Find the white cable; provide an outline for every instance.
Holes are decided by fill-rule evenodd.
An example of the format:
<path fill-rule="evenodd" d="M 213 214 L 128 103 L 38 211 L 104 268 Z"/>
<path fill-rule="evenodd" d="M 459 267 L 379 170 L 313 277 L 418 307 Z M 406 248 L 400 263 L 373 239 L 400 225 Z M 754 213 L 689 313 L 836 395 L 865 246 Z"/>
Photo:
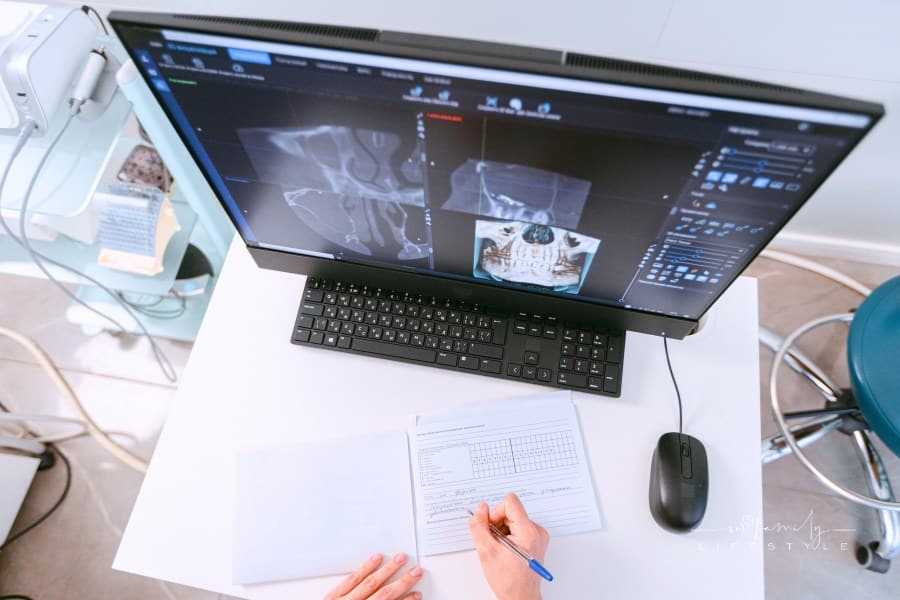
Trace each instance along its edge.
<path fill-rule="evenodd" d="M 839 283 L 855 291 L 864 296 L 869 296 L 873 290 L 855 279 L 837 270 L 812 260 L 788 253 L 776 250 L 766 249 L 761 252 L 760 256 L 766 258 L 787 264 L 816 273 Z"/>
<path fill-rule="evenodd" d="M 81 420 L 62 416 L 54 415 L 23 413 L 8 413 L 0 411 L 0 421 L 29 423 L 44 422 L 53 422 L 64 423 L 68 425 L 74 425 L 80 428 L 79 433 L 85 433 L 89 430 L 87 424 Z"/>
<path fill-rule="evenodd" d="M 148 339 L 152 353 L 164 375 L 171 382 L 178 380 L 173 366 L 154 338 L 132 309 L 111 290 L 96 279 L 36 251 L 31 245 L 26 232 L 26 216 L 30 197 L 39 174 L 54 148 L 59 141 L 74 117 L 79 111 L 82 103 L 74 103 L 63 126 L 48 146 L 34 171 L 22 201 L 19 217 L 19 237 L 15 236 L 1 216 L 0 224 L 10 238 L 27 251 L 36 265 L 50 281 L 72 300 L 111 323 L 122 332 L 128 331 L 119 322 L 86 303 L 69 290 L 52 275 L 42 262 L 47 262 L 72 273 L 92 283 L 104 291 L 119 304 L 134 321 L 144 337 Z M 32 120 L 28 120 L 17 138 L 15 145 L 0 178 L 0 198 L 14 161 L 37 126 Z"/>
<path fill-rule="evenodd" d="M 16 331 L 0 326 L 0 335 L 7 337 L 18 344 L 31 354 L 57 387 L 63 397 L 70 405 L 84 420 L 91 436 L 107 451 L 126 465 L 140 472 L 146 472 L 147 462 L 119 444 L 111 438 L 109 434 L 101 429 L 86 410 L 71 387 L 49 357 L 35 341 Z"/>

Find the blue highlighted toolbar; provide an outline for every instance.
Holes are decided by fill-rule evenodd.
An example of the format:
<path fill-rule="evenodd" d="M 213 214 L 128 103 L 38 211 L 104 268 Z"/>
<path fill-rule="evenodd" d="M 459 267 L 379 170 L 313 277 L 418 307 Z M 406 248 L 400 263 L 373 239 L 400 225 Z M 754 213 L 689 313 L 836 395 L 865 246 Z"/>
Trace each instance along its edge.
<path fill-rule="evenodd" d="M 242 49 L 228 48 L 228 54 L 231 59 L 236 61 L 267 65 L 271 65 L 271 59 L 268 53 L 264 52 Z"/>

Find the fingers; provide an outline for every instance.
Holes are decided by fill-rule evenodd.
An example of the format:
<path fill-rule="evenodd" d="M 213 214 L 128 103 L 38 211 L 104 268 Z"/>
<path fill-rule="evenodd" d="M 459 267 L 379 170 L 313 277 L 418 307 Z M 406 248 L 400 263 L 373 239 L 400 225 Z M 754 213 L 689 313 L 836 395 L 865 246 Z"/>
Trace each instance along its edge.
<path fill-rule="evenodd" d="M 333 600 L 341 597 L 348 593 L 363 581 L 363 579 L 375 571 L 381 563 L 383 559 L 382 554 L 378 553 L 368 558 L 359 568 L 348 576 L 333 590 L 325 597 L 325 600 Z"/>
<path fill-rule="evenodd" d="M 410 593 L 403 596 L 400 600 L 421 600 L 423 595 L 419 592 L 410 592 Z"/>
<path fill-rule="evenodd" d="M 524 507 L 518 497 L 514 493 L 510 493 L 505 496 L 503 500 L 490 511 L 490 519 L 496 526 L 504 525 L 509 528 L 510 532 L 514 532 L 517 527 L 522 526 L 531 522 Z"/>
<path fill-rule="evenodd" d="M 400 598 L 409 599 L 418 599 L 422 597 L 420 592 L 409 592 L 420 580 L 423 572 L 421 567 L 415 566 L 395 581 L 390 584 L 385 586 L 374 595 L 372 596 L 372 600 L 396 600 Z"/>
<path fill-rule="evenodd" d="M 348 600 L 364 600 L 369 598 L 406 563 L 407 558 L 405 553 L 400 552 L 396 554 L 388 561 L 384 562 L 381 567 L 365 576 L 345 597 Z"/>
<path fill-rule="evenodd" d="M 481 554 L 489 550 L 496 542 L 491 533 L 489 526 L 489 512 L 486 504 L 482 502 L 474 512 L 474 514 L 469 520 L 469 528 L 477 551 Z"/>

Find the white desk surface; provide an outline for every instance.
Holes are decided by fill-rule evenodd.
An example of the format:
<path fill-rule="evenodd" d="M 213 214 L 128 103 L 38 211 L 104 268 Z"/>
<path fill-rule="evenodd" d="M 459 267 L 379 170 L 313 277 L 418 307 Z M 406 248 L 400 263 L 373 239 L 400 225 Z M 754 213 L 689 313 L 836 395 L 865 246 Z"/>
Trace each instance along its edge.
<path fill-rule="evenodd" d="M 236 451 L 243 448 L 404 427 L 410 415 L 464 403 L 541 393 L 549 388 L 292 345 L 289 341 L 305 277 L 258 269 L 236 236 L 113 565 L 117 569 L 246 598 L 320 599 L 340 578 L 328 577 L 246 587 L 231 585 L 232 524 Z M 685 402 L 685 430 L 704 442 L 709 456 L 711 485 L 708 509 L 701 529 L 685 536 L 660 530 L 648 512 L 648 483 L 652 451 L 660 434 L 677 429 L 677 406 L 659 337 L 628 333 L 622 396 L 618 399 L 578 393 L 574 394 L 605 525 L 604 531 L 553 539 L 545 562 L 557 579 L 544 586 L 545 599 L 763 598 L 763 542 L 759 525 L 762 517 L 756 281 L 742 277 L 716 305 L 704 330 L 685 342 L 670 342 L 672 361 Z M 474 551 L 421 558 L 426 573 L 418 588 L 428 600 L 491 599 Z M 359 553 L 392 553 L 393 548 L 363 548 Z"/>

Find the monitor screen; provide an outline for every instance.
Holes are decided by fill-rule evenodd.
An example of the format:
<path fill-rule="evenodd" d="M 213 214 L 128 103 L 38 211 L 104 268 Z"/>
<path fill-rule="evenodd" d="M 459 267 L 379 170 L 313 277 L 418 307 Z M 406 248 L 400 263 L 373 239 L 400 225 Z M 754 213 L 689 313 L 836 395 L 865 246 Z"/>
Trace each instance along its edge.
<path fill-rule="evenodd" d="M 688 319 L 698 319 L 829 174 L 873 123 L 868 115 L 443 62 L 123 24 L 117 28 L 137 65 L 195 156 L 248 245 L 294 254 L 383 266 Z"/>

